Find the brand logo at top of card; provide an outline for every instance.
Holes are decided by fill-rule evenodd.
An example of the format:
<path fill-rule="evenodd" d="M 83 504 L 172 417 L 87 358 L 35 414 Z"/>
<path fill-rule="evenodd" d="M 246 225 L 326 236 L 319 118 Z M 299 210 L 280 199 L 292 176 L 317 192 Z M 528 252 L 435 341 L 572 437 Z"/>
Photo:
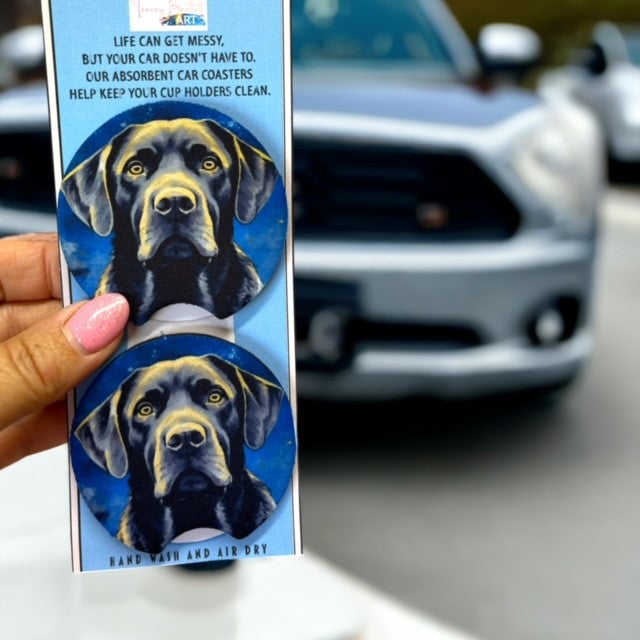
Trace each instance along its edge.
<path fill-rule="evenodd" d="M 130 25 L 132 31 L 165 31 L 188 30 L 207 30 L 207 0 L 129 0 L 130 10 Z"/>

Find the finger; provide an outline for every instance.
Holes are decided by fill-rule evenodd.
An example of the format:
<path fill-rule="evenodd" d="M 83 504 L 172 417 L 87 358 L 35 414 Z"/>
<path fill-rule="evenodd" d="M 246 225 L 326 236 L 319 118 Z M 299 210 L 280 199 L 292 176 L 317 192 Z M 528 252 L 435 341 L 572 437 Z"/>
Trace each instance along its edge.
<path fill-rule="evenodd" d="M 66 401 L 59 401 L 16 422 L 0 432 L 0 470 L 24 457 L 63 444 L 67 439 L 67 422 Z"/>
<path fill-rule="evenodd" d="M 118 294 L 105 294 L 85 303 L 68 307 L 0 344 L 0 387 L 3 391 L 3 400 L 0 404 L 0 429 L 62 398 L 66 392 L 81 382 L 106 361 L 118 346 L 129 315 L 129 307 L 125 298 Z"/>
<path fill-rule="evenodd" d="M 20 333 L 29 327 L 60 311 L 61 307 L 60 301 L 54 300 L 39 302 L 30 302 L 6 303 L 0 306 L 0 342 L 4 341 L 11 337 Z"/>
<path fill-rule="evenodd" d="M 22 236 L 11 236 L 0 239 L 0 301 L 18 301 L 43 300 L 61 297 L 61 286 L 59 253 L 57 235 L 50 233 L 46 234 L 30 234 Z"/>

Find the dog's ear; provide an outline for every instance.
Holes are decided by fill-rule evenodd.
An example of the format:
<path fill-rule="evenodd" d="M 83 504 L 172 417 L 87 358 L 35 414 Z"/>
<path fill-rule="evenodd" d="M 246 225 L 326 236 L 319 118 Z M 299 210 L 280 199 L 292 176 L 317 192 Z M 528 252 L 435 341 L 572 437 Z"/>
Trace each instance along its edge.
<path fill-rule="evenodd" d="M 120 428 L 118 413 L 118 406 L 121 396 L 121 390 L 117 390 L 114 394 L 84 419 L 76 429 L 75 435 L 81 443 L 85 451 L 94 462 L 113 476 L 117 478 L 123 478 L 128 470 L 128 459 Z"/>
<path fill-rule="evenodd" d="M 279 176 L 274 163 L 270 157 L 234 136 L 234 145 L 238 161 L 239 173 L 236 197 L 235 214 L 238 220 L 244 223 L 250 223 L 268 201 L 272 194 Z"/>
<path fill-rule="evenodd" d="M 245 403 L 245 442 L 252 449 L 259 449 L 264 443 L 277 421 L 284 392 L 282 388 L 258 376 L 236 368 L 237 375 L 241 385 Z"/>
<path fill-rule="evenodd" d="M 77 167 L 63 179 L 61 187 L 73 212 L 79 218 L 99 235 L 104 237 L 111 233 L 113 226 L 113 212 L 106 182 L 107 178 L 107 163 L 113 147 L 109 144 Z"/>
<path fill-rule="evenodd" d="M 252 449 L 258 449 L 262 446 L 278 419 L 281 403 L 284 396 L 284 390 L 279 386 L 261 377 L 243 370 L 216 355 L 210 354 L 206 358 L 214 367 L 221 370 L 232 379 L 237 377 L 239 395 L 244 401 L 245 416 L 244 437 L 246 444 Z"/>
<path fill-rule="evenodd" d="M 228 150 L 235 155 L 238 173 L 235 198 L 235 216 L 240 222 L 247 223 L 251 222 L 271 197 L 279 176 L 278 172 L 272 159 L 265 153 L 253 147 L 240 139 L 233 133 L 212 120 L 206 120 L 205 123 L 213 134 L 223 139 Z"/>

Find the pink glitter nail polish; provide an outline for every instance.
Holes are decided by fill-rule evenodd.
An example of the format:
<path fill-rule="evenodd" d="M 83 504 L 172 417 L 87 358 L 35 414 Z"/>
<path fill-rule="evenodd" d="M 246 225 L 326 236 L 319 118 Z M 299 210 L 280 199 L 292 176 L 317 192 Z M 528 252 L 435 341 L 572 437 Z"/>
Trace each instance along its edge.
<path fill-rule="evenodd" d="M 110 293 L 97 297 L 83 305 L 72 317 L 67 323 L 67 327 L 80 346 L 89 353 L 95 353 L 110 344 L 123 330 L 127 323 L 129 315 L 129 305 L 125 297 L 116 293 Z"/>

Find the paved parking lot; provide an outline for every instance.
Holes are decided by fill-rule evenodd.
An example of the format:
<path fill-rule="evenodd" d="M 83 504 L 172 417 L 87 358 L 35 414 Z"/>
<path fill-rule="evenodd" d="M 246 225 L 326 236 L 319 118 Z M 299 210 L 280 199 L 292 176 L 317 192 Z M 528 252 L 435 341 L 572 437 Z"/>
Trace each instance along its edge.
<path fill-rule="evenodd" d="M 638 418 L 640 343 L 636 332 L 640 315 L 640 190 L 618 187 L 607 194 L 598 282 L 597 345 L 593 361 L 579 381 L 560 398 L 515 398 L 446 406 L 422 401 L 371 406 L 335 407 L 302 403 L 300 411 L 303 533 L 307 547 L 407 603 L 479 637 L 494 640 L 636 640 L 640 632 L 640 613 L 636 601 L 640 586 L 640 423 Z"/>

